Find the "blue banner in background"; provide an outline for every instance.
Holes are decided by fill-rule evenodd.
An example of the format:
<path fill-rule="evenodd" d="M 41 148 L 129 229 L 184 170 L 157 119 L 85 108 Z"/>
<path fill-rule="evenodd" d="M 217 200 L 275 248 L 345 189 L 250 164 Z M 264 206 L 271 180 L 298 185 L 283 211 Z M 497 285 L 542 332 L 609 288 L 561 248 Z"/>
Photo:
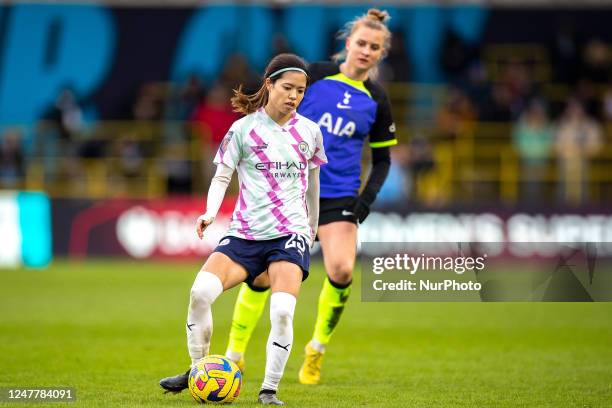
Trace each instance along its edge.
<path fill-rule="evenodd" d="M 344 46 L 334 38 L 344 24 L 367 11 L 367 6 L 346 4 L 338 5 L 304 4 L 275 7 L 260 5 L 237 6 L 228 3 L 198 7 L 109 7 L 97 4 L 20 4 L 0 6 L 0 128 L 9 125 L 33 125 L 54 104 L 61 90 L 67 87 L 74 89 L 90 118 L 105 120 L 133 118 L 133 102 L 145 82 L 183 81 L 188 75 L 197 74 L 209 85 L 216 80 L 232 56 L 238 54 L 243 56 L 255 72 L 261 73 L 270 57 L 282 49 L 279 44 L 311 61 L 325 60 Z M 583 35 L 612 41 L 608 18 L 596 9 L 568 9 L 557 10 L 532 8 L 498 9 L 477 5 L 388 5 L 376 3 L 378 8 L 387 10 L 391 16 L 389 27 L 399 40 L 410 67 L 407 76 L 412 83 L 438 83 L 446 80 L 440 61 L 446 36 L 450 30 L 469 46 L 476 48 L 494 43 L 523 42 L 545 44 L 553 43 L 560 21 L 573 21 Z M 523 28 L 526 20 L 537 23 Z"/>
<path fill-rule="evenodd" d="M 0 8 L 0 125 L 29 125 L 41 118 L 55 102 L 60 90 L 69 87 L 95 112 L 90 116 L 105 119 L 130 118 L 132 100 L 143 82 L 183 81 L 190 74 L 198 74 L 209 84 L 216 80 L 230 57 L 237 53 L 243 55 L 255 72 L 261 72 L 270 58 L 277 52 L 278 38 L 284 38 L 289 49 L 311 61 L 327 59 L 344 45 L 334 39 L 335 35 L 344 24 L 367 11 L 366 6 L 344 5 L 340 6 L 300 5 L 277 8 L 261 5 L 217 5 L 198 8 L 118 8 L 91 4 L 71 5 L 17 4 Z M 445 31 L 450 26 L 472 43 L 478 42 L 484 29 L 488 11 L 480 6 L 379 6 L 391 14 L 389 25 L 392 31 L 404 37 L 405 52 L 414 66 L 411 81 L 416 82 L 436 82 L 444 79 L 439 66 L 439 53 Z"/>
<path fill-rule="evenodd" d="M 39 118 L 56 97 L 60 89 L 69 86 L 78 94 L 88 96 L 102 84 L 113 62 L 116 30 L 112 19 L 105 8 L 89 5 L 44 5 L 20 4 L 6 9 L 4 35 L 0 73 L 0 122 L 7 123 L 26 124 Z"/>

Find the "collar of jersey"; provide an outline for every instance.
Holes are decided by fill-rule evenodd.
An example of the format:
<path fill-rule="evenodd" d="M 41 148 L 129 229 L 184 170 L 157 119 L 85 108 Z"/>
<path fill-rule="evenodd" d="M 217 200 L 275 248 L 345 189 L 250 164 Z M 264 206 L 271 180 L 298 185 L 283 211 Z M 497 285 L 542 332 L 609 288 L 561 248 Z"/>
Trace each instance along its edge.
<path fill-rule="evenodd" d="M 324 79 L 332 80 L 342 82 L 354 88 L 367 94 L 371 98 L 371 94 L 365 86 L 363 81 L 354 80 L 348 77 L 341 72 L 340 73 L 330 76 L 325 77 Z"/>
<path fill-rule="evenodd" d="M 265 119 L 265 120 L 269 122 L 274 126 L 282 130 L 287 130 L 295 125 L 295 121 L 292 125 L 291 123 L 296 117 L 296 111 L 293 111 L 292 115 L 291 116 L 284 125 L 280 125 L 271 118 L 267 113 L 263 107 L 262 107 L 258 109 L 258 111 Z"/>

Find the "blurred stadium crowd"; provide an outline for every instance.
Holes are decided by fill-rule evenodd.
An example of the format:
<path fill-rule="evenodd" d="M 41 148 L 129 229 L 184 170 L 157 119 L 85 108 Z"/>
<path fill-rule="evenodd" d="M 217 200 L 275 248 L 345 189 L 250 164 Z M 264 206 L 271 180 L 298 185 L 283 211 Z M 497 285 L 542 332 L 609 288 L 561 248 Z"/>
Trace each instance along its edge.
<path fill-rule="evenodd" d="M 612 151 L 609 143 L 612 137 L 612 46 L 599 38 L 585 36 L 570 25 L 559 25 L 553 43 L 472 45 L 451 30 L 445 33 L 438 61 L 447 81 L 440 84 L 411 83 L 411 62 L 405 51 L 404 33 L 396 32 L 389 54 L 379 70 L 379 78 L 389 90 L 401 144 L 393 148 L 393 167 L 378 202 L 380 206 L 414 205 L 429 208 L 460 204 L 558 205 L 562 206 L 599 205 L 612 197 Z M 98 121 L 78 94 L 68 85 L 62 89 L 35 126 L 32 145 L 24 146 L 22 128 L 6 128 L 0 138 L 0 189 L 44 189 L 53 197 L 161 197 L 171 194 L 201 193 L 211 175 L 211 158 L 229 126 L 238 117 L 229 104 L 230 93 L 241 83 L 248 89 L 256 89 L 260 80 L 258 74 L 241 54 L 232 54 L 217 81 L 207 82 L 196 74 L 181 83 L 144 82 L 130 100 L 116 101 L 126 107 L 124 121 Z M 292 50 L 286 39 L 278 34 L 272 41 L 273 54 Z"/>

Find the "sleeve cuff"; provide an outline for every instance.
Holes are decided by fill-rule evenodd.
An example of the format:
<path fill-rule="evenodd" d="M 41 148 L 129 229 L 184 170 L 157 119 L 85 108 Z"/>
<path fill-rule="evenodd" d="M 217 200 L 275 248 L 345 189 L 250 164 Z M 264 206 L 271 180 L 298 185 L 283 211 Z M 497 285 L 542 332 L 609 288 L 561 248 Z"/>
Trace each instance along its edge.
<path fill-rule="evenodd" d="M 378 142 L 370 142 L 369 145 L 372 148 L 380 148 L 392 146 L 398 144 L 398 143 L 397 139 L 393 139 L 391 140 L 382 141 Z"/>

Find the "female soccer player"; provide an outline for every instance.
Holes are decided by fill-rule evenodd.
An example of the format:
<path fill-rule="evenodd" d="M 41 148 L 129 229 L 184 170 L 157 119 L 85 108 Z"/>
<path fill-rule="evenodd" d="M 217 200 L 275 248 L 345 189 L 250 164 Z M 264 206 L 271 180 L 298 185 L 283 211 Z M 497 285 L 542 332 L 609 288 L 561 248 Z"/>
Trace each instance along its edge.
<path fill-rule="evenodd" d="M 352 275 L 356 256 L 357 224 L 364 221 L 388 173 L 390 162 L 389 147 L 397 143 L 389 102 L 384 89 L 370 77 L 390 46 L 391 34 L 385 23 L 389 16 L 385 11 L 370 9 L 367 13 L 348 23 L 339 36 L 345 40 L 345 49 L 333 58 L 336 62 L 313 63 L 309 66 L 311 84 L 299 109 L 300 113 L 320 125 L 329 162 L 321 171 L 321 193 L 318 237 L 321 245 L 327 276 L 319 298 L 318 311 L 313 337 L 305 349 L 306 358 L 299 372 L 300 383 L 317 384 L 320 379 L 320 371 L 323 354 L 337 325 L 351 290 Z M 244 368 L 244 354 L 247 344 L 265 305 L 268 285 L 263 274 L 256 282 L 241 286 L 234 312 L 230 338 L 226 355 Z M 360 194 L 361 155 L 364 142 L 368 135 L 373 164 L 368 180 Z"/>
<path fill-rule="evenodd" d="M 293 343 L 293 314 L 301 282 L 308 276 L 309 250 L 317 229 L 319 196 L 319 166 L 326 162 L 321 132 L 316 124 L 295 111 L 303 98 L 307 83 L 306 65 L 300 58 L 291 54 L 280 54 L 271 61 L 266 69 L 264 83 L 256 94 L 248 96 L 237 90 L 232 102 L 235 109 L 247 115 L 233 124 L 222 142 L 214 159 L 217 169 L 210 186 L 206 204 L 206 212 L 197 219 L 196 228 L 199 238 L 215 218 L 234 170 L 238 172 L 240 191 L 228 232 L 200 270 L 191 289 L 186 329 L 189 354 L 193 364 L 208 354 L 212 330 L 211 305 L 220 294 L 242 282 L 250 282 L 266 270 L 272 290 L 270 311 L 271 329 L 267 345 L 265 375 L 259 398 L 260 404 L 283 405 L 275 395 Z M 188 386 L 188 373 L 162 379 L 159 384 L 168 391 L 179 392 Z"/>

